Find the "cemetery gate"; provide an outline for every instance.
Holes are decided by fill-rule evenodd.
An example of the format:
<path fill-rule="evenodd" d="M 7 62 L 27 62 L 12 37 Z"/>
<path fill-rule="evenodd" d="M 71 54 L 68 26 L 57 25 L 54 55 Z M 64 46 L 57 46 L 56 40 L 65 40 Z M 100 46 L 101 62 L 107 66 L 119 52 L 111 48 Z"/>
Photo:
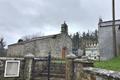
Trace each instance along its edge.
<path fill-rule="evenodd" d="M 32 67 L 32 74 L 31 77 L 32 75 L 32 80 L 65 80 L 66 66 L 65 60 L 64 59 L 52 58 L 50 54 L 49 53 L 48 57 L 34 58 L 34 59 Z"/>

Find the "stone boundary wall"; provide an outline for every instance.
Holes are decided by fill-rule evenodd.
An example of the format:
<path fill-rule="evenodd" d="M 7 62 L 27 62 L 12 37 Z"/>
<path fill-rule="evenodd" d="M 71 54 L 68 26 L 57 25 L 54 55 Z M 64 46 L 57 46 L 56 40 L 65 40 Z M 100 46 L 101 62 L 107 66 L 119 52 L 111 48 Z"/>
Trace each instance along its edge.
<path fill-rule="evenodd" d="M 10 58 L 4 57 L 0 57 L 0 63 L 1 61 L 0 68 L 0 80 L 24 80 L 24 75 L 23 77 L 24 69 L 24 58 Z M 6 60 L 20 60 L 20 68 L 19 77 L 4 77 L 5 68 L 5 64 Z"/>
<path fill-rule="evenodd" d="M 96 80 L 97 80 L 97 77 L 101 77 L 99 78 L 103 79 L 107 80 L 105 79 L 110 80 L 108 79 L 113 80 L 120 80 L 120 72 L 109 70 L 97 68 L 89 67 L 85 68 L 83 68 L 84 72 L 88 74 L 91 74 L 96 76 Z"/>
<path fill-rule="evenodd" d="M 48 77 L 46 76 L 47 74 L 46 72 L 48 69 L 45 70 L 45 72 L 42 72 L 45 74 L 43 74 L 40 72 L 38 71 L 44 71 L 42 70 L 41 70 L 44 62 L 44 64 L 46 63 L 45 67 L 48 66 L 48 63 L 45 62 L 48 62 L 48 58 L 46 57 L 40 57 L 42 58 L 38 57 L 34 57 L 34 56 L 30 54 L 24 57 L 25 58 L 21 58 L 5 57 L 0 57 L 0 63 L 1 61 L 0 66 L 1 64 L 0 69 L 0 80 L 37 80 L 39 77 L 39 80 L 47 80 Z M 65 80 L 65 70 L 64 70 L 66 65 L 65 65 L 64 61 L 62 61 L 60 59 L 57 59 L 53 58 L 52 60 L 51 58 L 51 63 L 50 65 L 53 70 L 49 71 L 51 72 L 49 73 L 54 76 L 50 77 L 50 80 Z M 19 76 L 17 77 L 4 77 L 5 68 L 5 64 L 7 60 L 13 60 L 20 61 L 20 69 Z M 36 73 L 38 76 L 34 76 L 33 74 L 36 74 L 33 72 L 36 68 L 38 73 Z M 56 63 L 55 61 L 58 60 L 57 63 L 58 61 L 58 64 L 54 64 Z M 54 73 L 57 75 L 53 75 Z M 59 62 L 59 60 L 60 60 L 61 62 Z M 62 68 L 64 69 L 61 69 Z"/>
<path fill-rule="evenodd" d="M 69 68 L 65 70 L 67 70 L 66 73 L 67 71 L 66 78 L 67 76 L 66 80 L 120 80 L 120 72 L 113 71 L 104 69 L 96 68 L 94 68 L 94 62 L 86 59 L 79 59 L 72 55 L 71 55 L 67 57 L 67 61 L 65 62 L 67 62 L 66 66 Z"/>
<path fill-rule="evenodd" d="M 120 72 L 119 72 L 108 70 L 96 68 L 94 68 L 93 62 L 88 60 L 80 59 L 79 59 L 72 55 L 70 55 L 66 57 L 65 62 L 66 63 L 62 62 L 65 64 L 65 80 L 120 80 Z M 4 64 L 0 66 L 0 80 L 32 80 L 30 79 L 34 80 L 32 78 L 32 67 L 34 63 L 34 60 L 44 60 L 44 57 L 43 59 L 39 58 L 36 58 L 32 55 L 30 54 L 28 55 L 23 58 L 16 58 L 4 57 L 0 57 L 0 61 Z M 18 77 L 8 78 L 4 77 L 4 73 L 5 63 L 6 60 L 20 60 L 20 76 Z M 56 79 L 50 79 L 53 80 L 60 80 L 62 79 L 58 79 L 54 78 Z M 43 79 L 41 78 L 38 80 L 45 80 L 47 79 Z"/>
<path fill-rule="evenodd" d="M 18 58 L 6 57 L 0 57 L 0 60 L 24 60 L 24 58 Z"/>

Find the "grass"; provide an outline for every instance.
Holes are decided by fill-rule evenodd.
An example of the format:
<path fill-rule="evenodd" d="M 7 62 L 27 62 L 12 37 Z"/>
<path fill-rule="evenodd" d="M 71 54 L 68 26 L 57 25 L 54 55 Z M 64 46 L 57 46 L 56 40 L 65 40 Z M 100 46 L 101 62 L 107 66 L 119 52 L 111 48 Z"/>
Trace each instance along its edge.
<path fill-rule="evenodd" d="M 118 58 L 114 58 L 110 60 L 106 61 L 99 61 L 101 62 L 97 61 L 95 63 L 95 67 L 100 68 L 111 70 L 118 71 L 120 71 L 120 57 L 116 57 Z"/>
<path fill-rule="evenodd" d="M 65 62 L 65 60 L 53 60 L 52 63 L 64 64 Z"/>

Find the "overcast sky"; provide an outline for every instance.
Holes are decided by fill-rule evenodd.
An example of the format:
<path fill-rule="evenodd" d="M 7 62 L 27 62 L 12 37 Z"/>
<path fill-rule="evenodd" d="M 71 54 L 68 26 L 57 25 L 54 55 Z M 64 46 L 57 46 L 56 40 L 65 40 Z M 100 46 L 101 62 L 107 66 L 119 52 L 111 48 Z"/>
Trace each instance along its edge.
<path fill-rule="evenodd" d="M 7 44 L 11 44 L 17 42 L 18 39 L 25 35 L 28 35 L 40 32 L 44 33 L 46 35 L 58 33 L 60 32 L 60 26 L 65 20 L 69 27 L 69 33 L 73 33 L 78 31 L 80 32 L 87 31 L 88 29 L 92 31 L 92 30 L 97 29 L 98 25 L 97 26 L 99 17 L 102 17 L 104 21 L 105 20 L 111 20 L 112 18 L 111 8 L 112 8 L 111 4 L 112 0 L 0 0 L 0 36 L 2 36 L 4 37 Z M 120 17 L 120 0 L 116 0 L 116 19 L 119 19 Z"/>

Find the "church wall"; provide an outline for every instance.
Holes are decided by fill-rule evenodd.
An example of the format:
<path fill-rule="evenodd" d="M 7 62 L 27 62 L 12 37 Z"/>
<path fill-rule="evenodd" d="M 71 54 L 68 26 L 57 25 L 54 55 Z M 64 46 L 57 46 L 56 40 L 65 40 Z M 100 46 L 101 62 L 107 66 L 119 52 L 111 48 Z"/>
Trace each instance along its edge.
<path fill-rule="evenodd" d="M 12 56 L 21 57 L 22 54 L 23 56 L 24 52 L 24 45 L 22 44 L 18 44 L 16 45 L 12 45 L 8 46 L 7 56 L 11 57 Z"/>
<path fill-rule="evenodd" d="M 63 47 L 67 47 L 69 52 L 70 51 L 72 50 L 71 46 L 72 48 L 72 41 L 70 40 L 71 39 L 63 35 L 59 35 L 55 38 L 52 38 L 52 37 L 44 39 L 38 39 L 33 41 L 27 42 L 23 44 L 19 45 L 19 44 L 12 45 L 8 47 L 8 56 L 14 56 L 19 57 L 17 56 L 21 57 L 25 56 L 24 55 L 28 53 L 32 53 L 37 57 L 41 57 L 48 56 L 48 52 L 50 51 L 52 56 L 55 57 L 61 57 L 61 53 L 63 52 L 61 52 Z"/>

